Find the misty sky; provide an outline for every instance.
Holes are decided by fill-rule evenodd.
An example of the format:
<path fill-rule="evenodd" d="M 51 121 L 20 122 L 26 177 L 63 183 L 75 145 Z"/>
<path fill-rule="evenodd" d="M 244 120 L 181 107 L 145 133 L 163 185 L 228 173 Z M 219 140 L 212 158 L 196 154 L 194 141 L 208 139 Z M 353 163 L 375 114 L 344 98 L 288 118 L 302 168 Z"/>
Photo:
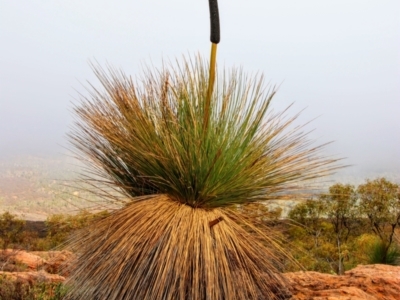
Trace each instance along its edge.
<path fill-rule="evenodd" d="M 219 0 L 221 27 L 221 42 L 218 49 L 218 62 L 221 67 L 241 66 L 250 73 L 263 72 L 267 81 L 280 87 L 273 106 L 279 110 L 294 102 L 293 114 L 306 108 L 298 122 L 304 122 L 316 118 L 308 128 L 316 130 L 310 135 L 320 143 L 334 141 L 324 152 L 328 155 L 334 154 L 347 158 L 343 163 L 355 165 L 351 169 L 362 172 L 400 172 L 400 1 L 348 0 L 302 0 L 269 1 L 263 0 Z M 88 64 L 88 60 L 96 60 L 104 66 L 106 62 L 132 75 L 139 74 L 143 63 L 161 66 L 161 60 L 179 58 L 184 54 L 200 53 L 208 58 L 210 49 L 208 0 L 152 0 L 140 1 L 68 0 L 24 1 L 0 0 L 0 158 L 12 154 L 26 154 L 43 155 L 66 152 L 61 146 L 66 144 L 66 133 L 73 120 L 71 112 L 72 103 L 79 97 L 79 92 L 86 93 L 83 86 L 87 80 L 99 86 Z"/>

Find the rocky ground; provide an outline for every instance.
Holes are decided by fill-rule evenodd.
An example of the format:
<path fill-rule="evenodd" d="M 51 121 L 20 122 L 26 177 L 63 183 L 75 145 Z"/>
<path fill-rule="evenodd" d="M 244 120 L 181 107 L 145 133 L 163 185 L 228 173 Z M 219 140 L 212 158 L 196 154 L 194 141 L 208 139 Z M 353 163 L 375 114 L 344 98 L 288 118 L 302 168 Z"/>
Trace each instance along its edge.
<path fill-rule="evenodd" d="M 400 267 L 383 265 L 361 265 L 348 271 L 342 276 L 333 275 L 314 272 L 302 272 L 284 273 L 290 284 L 290 288 L 293 294 L 293 299 L 306 300 L 371 300 L 380 299 L 395 300 L 400 299 Z M 6 276 L 13 280 L 17 280 L 29 283 L 38 282 L 63 282 L 68 274 L 62 272 L 64 265 L 73 258 L 73 253 L 66 251 L 30 252 L 7 249 L 0 252 L 0 275 Z"/>
<path fill-rule="evenodd" d="M 302 272 L 286 273 L 285 275 L 291 283 L 292 291 L 294 295 L 294 299 L 304 300 L 308 299 L 321 300 L 371 300 L 380 299 L 395 300 L 400 299 L 400 266 L 376 265 L 360 265 L 355 268 L 346 272 L 343 276 L 332 275 L 315 272 Z"/>
<path fill-rule="evenodd" d="M 63 266 L 73 258 L 73 253 L 66 251 L 44 251 L 28 252 L 21 250 L 5 249 L 7 250 L 0 250 L 0 276 L 5 276 L 8 278 L 31 284 L 35 282 L 64 282 L 66 274 L 63 271 Z"/>

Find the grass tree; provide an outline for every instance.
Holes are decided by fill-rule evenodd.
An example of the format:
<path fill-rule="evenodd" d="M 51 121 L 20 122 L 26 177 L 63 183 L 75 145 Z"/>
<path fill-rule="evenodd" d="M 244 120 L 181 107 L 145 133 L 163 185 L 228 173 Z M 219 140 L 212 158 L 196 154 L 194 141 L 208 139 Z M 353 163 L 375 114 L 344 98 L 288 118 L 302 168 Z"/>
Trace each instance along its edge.
<path fill-rule="evenodd" d="M 300 127 L 292 126 L 297 116 L 288 118 L 286 112 L 274 113 L 269 107 L 276 90 L 264 86 L 262 77 L 249 77 L 240 69 L 218 71 L 214 68 L 216 48 L 220 35 L 211 34 L 212 52 L 210 64 L 199 56 L 158 70 L 146 69 L 142 77 L 136 81 L 118 70 L 93 68 L 102 85 L 102 89 L 96 88 L 76 106 L 77 123 L 70 135 L 73 144 L 93 171 L 83 180 L 98 187 L 98 192 L 120 207 L 109 216 L 77 235 L 70 243 L 78 255 L 69 282 L 70 287 L 69 298 L 76 299 L 283 299 L 289 296 L 283 277 L 279 273 L 279 258 L 284 251 L 273 236 L 237 206 L 270 200 L 288 198 L 301 187 L 303 182 L 325 175 L 334 169 L 334 160 L 319 156 L 321 146 L 313 147 Z M 211 15 L 216 16 L 216 1 L 210 1 Z M 104 186 L 109 186 L 120 194 L 110 193 Z M 217 22 L 212 18 L 212 27 Z"/>

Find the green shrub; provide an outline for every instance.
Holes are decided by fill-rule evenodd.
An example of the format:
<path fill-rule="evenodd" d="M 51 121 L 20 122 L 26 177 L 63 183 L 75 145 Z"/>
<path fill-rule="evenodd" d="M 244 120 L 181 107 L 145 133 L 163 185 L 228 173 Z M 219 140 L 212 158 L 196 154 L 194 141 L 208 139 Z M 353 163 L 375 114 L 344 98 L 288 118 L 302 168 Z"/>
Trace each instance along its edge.
<path fill-rule="evenodd" d="M 389 245 L 389 246 L 384 242 L 380 240 L 377 241 L 371 245 L 368 253 L 369 263 L 372 264 L 381 264 L 396 265 L 400 265 L 400 249 L 398 245 L 394 244 Z"/>

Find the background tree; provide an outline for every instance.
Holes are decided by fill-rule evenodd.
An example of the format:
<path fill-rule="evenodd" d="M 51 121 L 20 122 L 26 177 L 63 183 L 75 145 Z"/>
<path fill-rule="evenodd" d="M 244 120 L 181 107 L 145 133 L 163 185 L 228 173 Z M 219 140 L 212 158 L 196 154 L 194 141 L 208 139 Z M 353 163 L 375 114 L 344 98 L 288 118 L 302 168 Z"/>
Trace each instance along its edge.
<path fill-rule="evenodd" d="M 290 248 L 293 256 L 304 269 L 330 273 L 335 272 L 331 264 L 337 260 L 334 256 L 335 252 L 335 246 L 331 243 L 332 229 L 332 225 L 326 221 L 325 215 L 327 209 L 326 202 L 319 199 L 311 199 L 297 204 L 289 213 L 289 218 L 294 221 L 287 231 L 288 236 L 288 240 L 291 244 Z M 287 270 L 294 271 L 299 269 L 296 264 L 290 263 Z"/>
<path fill-rule="evenodd" d="M 319 239 L 325 227 L 323 225 L 323 219 L 324 215 L 327 211 L 327 207 L 325 201 L 309 199 L 304 202 L 297 204 L 289 213 L 289 218 L 294 221 L 298 224 L 302 225 L 304 229 L 307 233 L 313 237 L 315 247 L 319 247 Z"/>
<path fill-rule="evenodd" d="M 380 251 L 381 263 L 387 263 L 388 254 L 391 249 L 396 228 L 399 226 L 400 218 L 400 208 L 399 185 L 391 182 L 384 178 L 379 178 L 374 180 L 367 180 L 365 184 L 359 185 L 357 191 L 360 198 L 360 209 L 363 214 L 368 217 L 372 231 L 381 239 Z"/>
<path fill-rule="evenodd" d="M 357 225 L 357 195 L 354 186 L 347 184 L 342 184 L 338 183 L 333 185 L 329 188 L 329 193 L 320 195 L 319 199 L 325 203 L 326 207 L 326 219 L 333 225 L 333 229 L 336 239 L 336 243 L 338 255 L 337 268 L 337 273 L 341 276 L 344 272 L 342 246 L 343 243 L 347 242 L 350 235 Z"/>

